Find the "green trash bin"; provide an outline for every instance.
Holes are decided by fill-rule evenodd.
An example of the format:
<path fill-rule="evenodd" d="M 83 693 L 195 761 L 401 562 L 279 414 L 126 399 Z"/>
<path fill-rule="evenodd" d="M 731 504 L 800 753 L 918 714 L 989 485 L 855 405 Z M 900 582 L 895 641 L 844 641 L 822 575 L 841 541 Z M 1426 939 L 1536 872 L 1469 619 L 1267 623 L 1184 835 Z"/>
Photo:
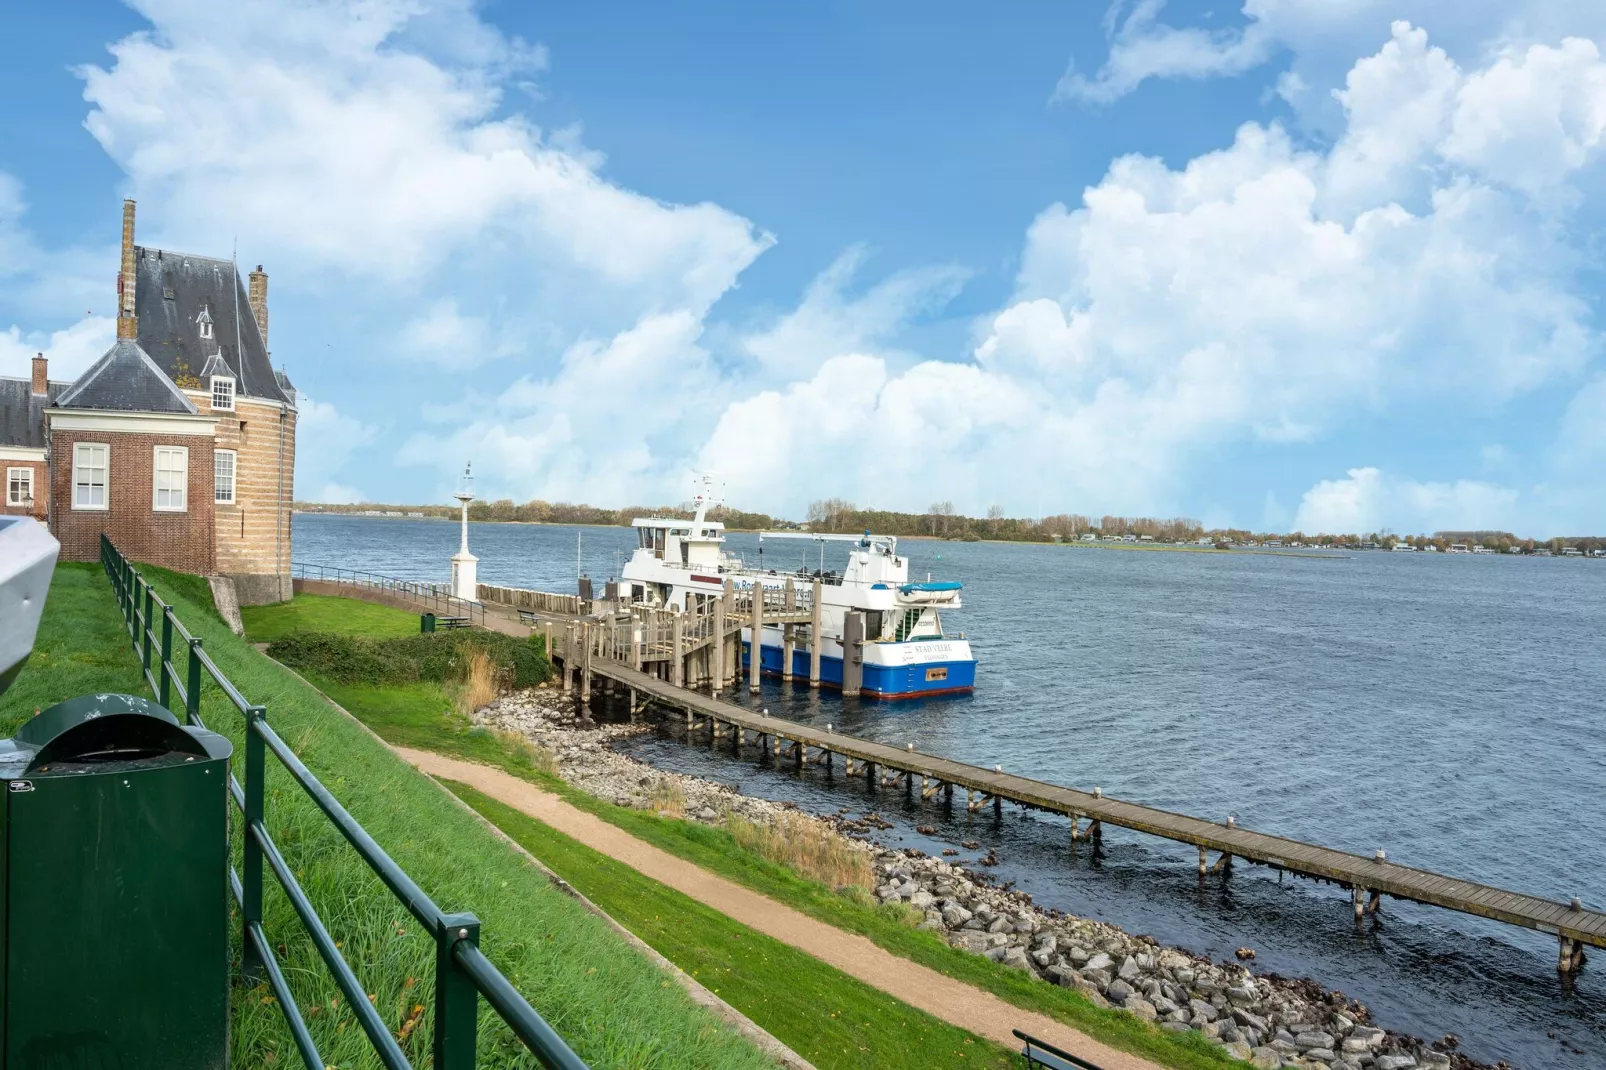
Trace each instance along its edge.
<path fill-rule="evenodd" d="M 420 615 L 420 633 L 432 633 L 436 631 L 437 619 L 436 615 L 431 612 L 427 612 Z"/>
<path fill-rule="evenodd" d="M 73 699 L 41 712 L 0 747 L 0 997 L 0 1070 L 224 1070 L 228 1065 L 229 988 L 228 863 L 228 765 L 232 744 L 213 732 L 181 725 L 170 712 L 144 698 L 102 693 Z"/>

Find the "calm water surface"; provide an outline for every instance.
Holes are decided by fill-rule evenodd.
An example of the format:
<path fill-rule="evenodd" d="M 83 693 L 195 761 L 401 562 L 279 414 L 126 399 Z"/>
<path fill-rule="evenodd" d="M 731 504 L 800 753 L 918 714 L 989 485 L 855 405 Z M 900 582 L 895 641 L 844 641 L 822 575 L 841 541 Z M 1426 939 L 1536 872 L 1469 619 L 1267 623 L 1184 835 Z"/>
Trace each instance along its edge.
<path fill-rule="evenodd" d="M 1385 848 L 1392 860 L 1506 887 L 1606 908 L 1606 657 L 1606 561 L 1380 553 L 1324 558 L 905 541 L 912 575 L 964 580 L 966 607 L 945 620 L 968 634 L 980 664 L 975 696 L 899 703 L 849 700 L 769 683 L 755 701 L 775 713 L 879 740 L 1180 811 L 1356 852 Z M 1383 926 L 1356 934 L 1344 890 L 1239 866 L 1229 881 L 1197 882 L 1194 849 L 1108 828 L 1102 860 L 1068 851 L 1067 823 L 1049 815 L 948 815 L 811 771 L 806 779 L 649 735 L 632 745 L 637 756 L 663 767 L 740 782 L 742 789 L 822 811 L 875 809 L 896 822 L 904 844 L 935 852 L 972 838 L 1004 859 L 993 873 L 1052 905 L 1223 958 L 1243 944 L 1257 949 L 1257 968 L 1311 976 L 1368 1002 L 1387 1025 L 1423 1036 L 1456 1032 L 1471 1056 L 1527 1067 L 1606 1068 L 1606 953 L 1569 988 L 1556 979 L 1554 939 L 1450 912 L 1386 901 Z M 294 559 L 444 581 L 459 527 L 446 522 L 297 515 Z M 630 529 L 471 524 L 483 582 L 573 591 L 578 537 L 585 570 L 602 580 L 635 548 Z M 798 564 L 803 545 L 768 540 L 763 557 L 772 568 Z M 731 548 L 754 560 L 757 538 L 733 534 Z M 936 837 L 917 834 L 915 824 L 936 825 Z"/>

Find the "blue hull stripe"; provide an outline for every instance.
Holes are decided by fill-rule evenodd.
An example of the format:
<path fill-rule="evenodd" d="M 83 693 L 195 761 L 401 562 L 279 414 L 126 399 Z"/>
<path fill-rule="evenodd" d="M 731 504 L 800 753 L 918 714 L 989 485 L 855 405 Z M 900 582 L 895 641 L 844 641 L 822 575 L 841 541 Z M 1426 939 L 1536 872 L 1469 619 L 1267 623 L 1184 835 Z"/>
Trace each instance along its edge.
<path fill-rule="evenodd" d="M 893 667 L 865 664 L 862 688 L 865 694 L 885 698 L 908 698 L 974 690 L 976 661 L 967 660 L 922 663 L 917 665 Z M 838 657 L 821 655 L 821 685 L 839 689 L 842 684 L 842 660 Z M 765 675 L 781 676 L 783 648 L 764 644 L 761 648 L 760 672 Z M 807 682 L 809 670 L 809 654 L 803 650 L 794 650 L 792 677 Z M 742 664 L 745 669 L 750 663 L 750 643 L 743 641 Z M 938 670 L 935 675 L 927 670 Z"/>

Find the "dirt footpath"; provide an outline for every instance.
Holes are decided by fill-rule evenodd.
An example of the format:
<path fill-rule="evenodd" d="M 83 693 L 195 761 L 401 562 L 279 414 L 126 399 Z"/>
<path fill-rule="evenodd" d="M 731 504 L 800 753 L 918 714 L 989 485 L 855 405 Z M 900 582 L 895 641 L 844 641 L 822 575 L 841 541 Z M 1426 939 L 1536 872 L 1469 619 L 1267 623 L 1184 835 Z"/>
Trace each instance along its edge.
<path fill-rule="evenodd" d="M 398 747 L 394 750 L 423 772 L 468 784 L 481 792 L 548 825 L 647 876 L 717 910 L 736 921 L 805 952 L 862 981 L 942 1020 L 1013 1049 L 1020 1045 L 1010 1030 L 1017 1028 L 1111 1070 L 1160 1070 L 1158 1064 L 1103 1044 L 1061 1022 L 1014 1006 L 993 995 L 884 950 L 866 938 L 840 930 L 657 848 L 531 784 L 499 770 L 427 752 Z"/>

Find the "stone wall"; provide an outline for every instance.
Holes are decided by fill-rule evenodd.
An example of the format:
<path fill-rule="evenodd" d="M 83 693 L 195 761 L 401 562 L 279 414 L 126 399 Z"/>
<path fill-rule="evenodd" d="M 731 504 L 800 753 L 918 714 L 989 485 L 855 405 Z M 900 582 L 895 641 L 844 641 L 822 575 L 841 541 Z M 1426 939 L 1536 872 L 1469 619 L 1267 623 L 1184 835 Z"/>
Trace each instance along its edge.
<path fill-rule="evenodd" d="M 236 451 L 235 502 L 216 504 L 216 572 L 232 577 L 242 606 L 280 601 L 290 597 L 291 538 L 290 533 L 295 455 L 296 412 L 272 403 L 237 397 L 234 412 L 212 409 L 210 391 L 185 391 L 203 413 L 218 416 L 215 449 Z"/>

